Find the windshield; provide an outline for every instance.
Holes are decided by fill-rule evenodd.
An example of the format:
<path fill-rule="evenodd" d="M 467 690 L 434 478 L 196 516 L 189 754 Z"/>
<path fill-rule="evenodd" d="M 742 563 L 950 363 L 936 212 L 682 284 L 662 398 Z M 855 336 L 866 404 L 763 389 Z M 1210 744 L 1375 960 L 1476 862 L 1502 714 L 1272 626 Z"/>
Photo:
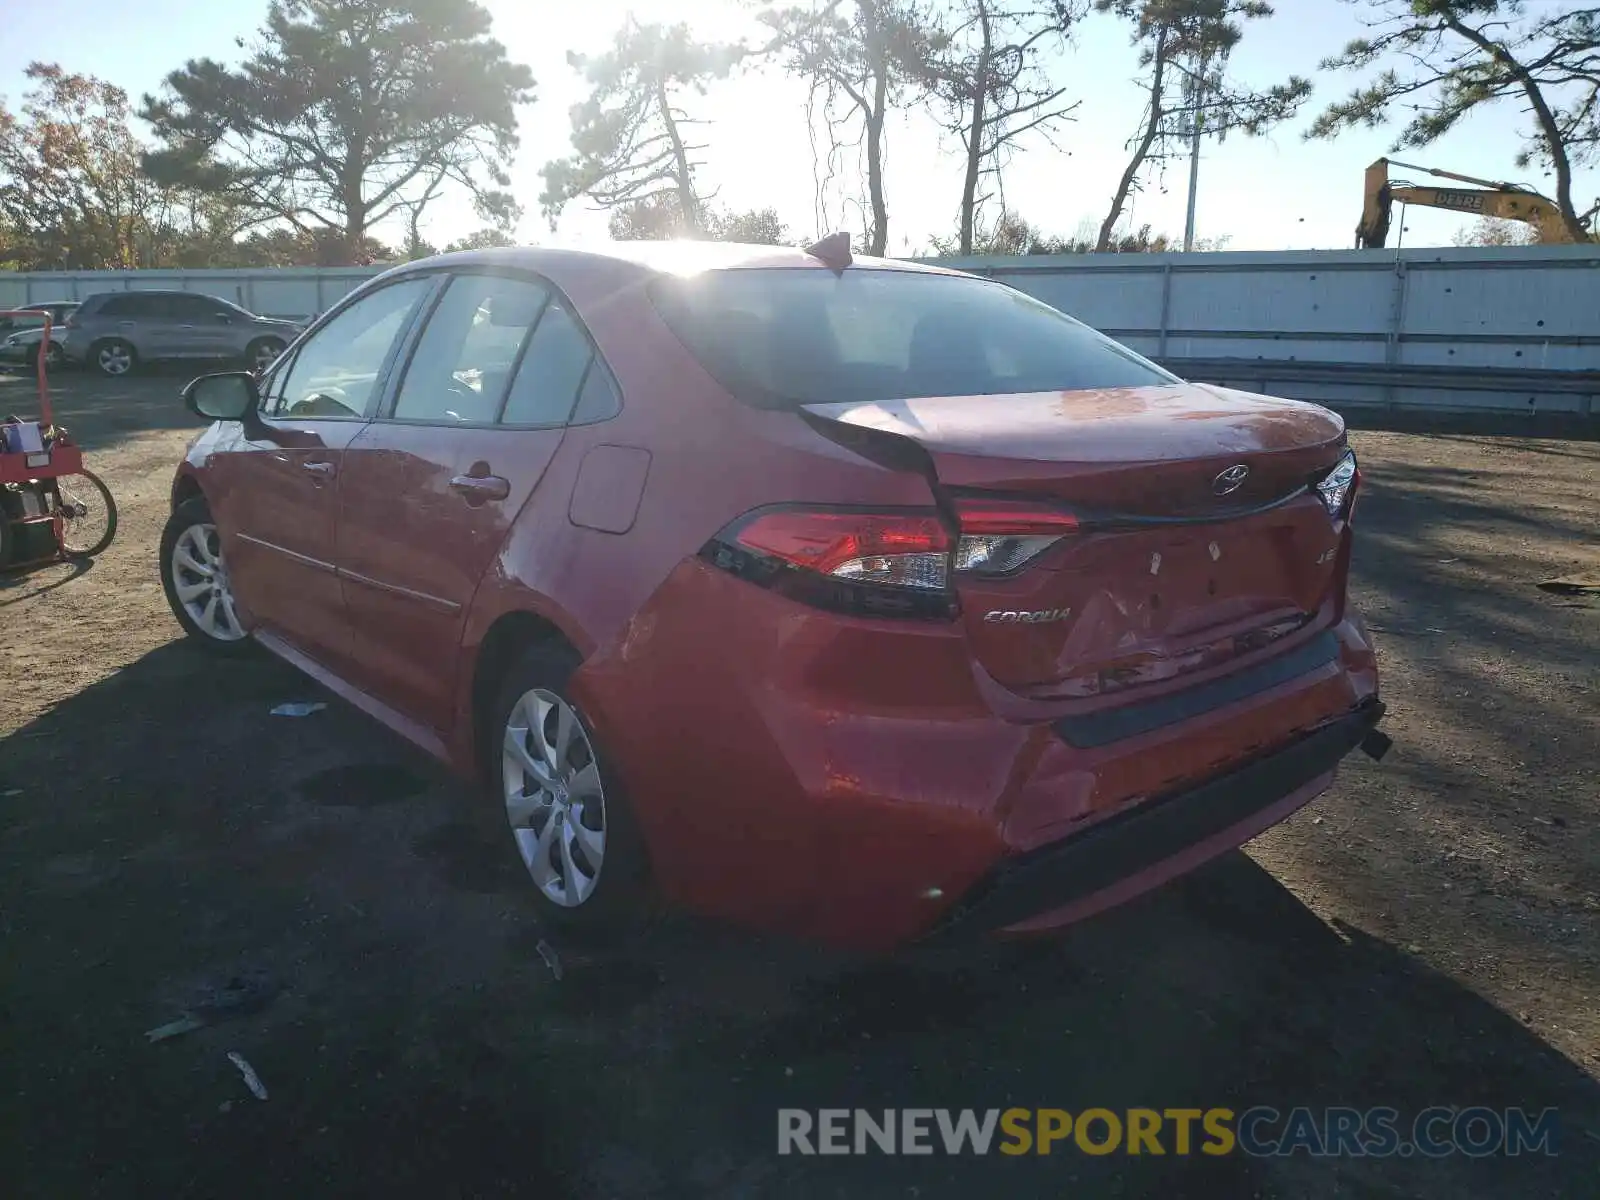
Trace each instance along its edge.
<path fill-rule="evenodd" d="M 890 270 L 739 269 L 657 280 L 651 295 L 663 318 L 714 378 L 739 398 L 762 407 L 785 408 L 820 402 L 867 402 L 924 397 L 1110 388 L 1172 384 L 1176 377 L 1083 324 L 1007 286 L 970 277 Z"/>

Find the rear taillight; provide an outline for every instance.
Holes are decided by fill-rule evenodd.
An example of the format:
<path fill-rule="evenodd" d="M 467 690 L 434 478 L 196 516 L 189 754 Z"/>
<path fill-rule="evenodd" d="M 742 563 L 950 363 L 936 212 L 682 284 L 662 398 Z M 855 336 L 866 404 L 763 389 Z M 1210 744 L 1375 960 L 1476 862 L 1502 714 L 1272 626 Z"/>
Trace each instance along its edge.
<path fill-rule="evenodd" d="M 723 570 L 816 607 L 865 616 L 953 617 L 959 609 L 948 578 L 953 540 L 939 515 L 932 510 L 852 511 L 847 509 L 782 507 L 754 511 L 727 527 L 707 544 L 701 555 Z"/>
<path fill-rule="evenodd" d="M 954 557 L 956 571 L 987 577 L 1005 576 L 1020 570 L 1064 537 L 1077 533 L 1079 526 L 1077 518 L 1071 513 L 1022 501 L 961 498 L 955 503 L 961 534 Z"/>
<path fill-rule="evenodd" d="M 1331 516 L 1337 519 L 1349 517 L 1361 477 L 1353 450 L 1347 450 L 1331 470 L 1315 485 L 1318 494 Z"/>

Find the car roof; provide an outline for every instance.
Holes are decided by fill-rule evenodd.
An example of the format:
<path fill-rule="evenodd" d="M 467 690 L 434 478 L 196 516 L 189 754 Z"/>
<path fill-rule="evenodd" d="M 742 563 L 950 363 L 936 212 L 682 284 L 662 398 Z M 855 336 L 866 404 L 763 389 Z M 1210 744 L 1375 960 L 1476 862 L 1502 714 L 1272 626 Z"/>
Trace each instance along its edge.
<path fill-rule="evenodd" d="M 801 248 L 685 239 L 578 243 L 566 245 L 505 247 L 457 252 L 408 264 L 411 268 L 444 265 L 518 266 L 543 272 L 562 273 L 589 265 L 633 266 L 648 274 L 678 275 L 713 270 L 746 269 L 827 269 L 827 265 Z M 890 270 L 953 275 L 963 274 L 931 265 L 857 255 L 848 270 Z"/>
<path fill-rule="evenodd" d="M 80 304 L 93 300 L 102 300 L 110 297 L 133 296 L 192 296 L 207 300 L 217 300 L 221 298 L 205 293 L 201 293 L 180 289 L 127 288 L 94 293 L 84 299 Z"/>

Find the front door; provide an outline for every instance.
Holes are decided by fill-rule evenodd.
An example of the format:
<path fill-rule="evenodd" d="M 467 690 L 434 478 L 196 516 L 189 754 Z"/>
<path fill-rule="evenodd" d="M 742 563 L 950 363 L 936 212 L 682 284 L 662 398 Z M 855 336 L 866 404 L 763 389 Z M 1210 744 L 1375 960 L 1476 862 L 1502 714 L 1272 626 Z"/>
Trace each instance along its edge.
<path fill-rule="evenodd" d="M 580 389 L 611 384 L 603 366 L 591 367 L 593 347 L 562 300 L 533 278 L 464 273 L 452 279 L 422 332 L 389 409 L 364 429 L 348 449 L 341 491 L 337 554 L 352 630 L 352 656 L 358 685 L 411 718 L 440 732 L 449 731 L 464 621 L 477 588 L 558 449 Z M 565 520 L 566 496 L 552 499 L 560 519 Z"/>
<path fill-rule="evenodd" d="M 212 298 L 197 294 L 174 294 L 168 297 L 173 319 L 168 356 L 175 358 L 224 358 L 233 355 L 234 334 L 231 316 Z"/>
<path fill-rule="evenodd" d="M 418 305 L 435 284 L 432 279 L 414 278 L 368 293 L 338 313 L 268 377 L 262 416 L 269 434 L 213 461 L 217 479 L 213 500 L 233 588 L 247 626 L 273 633 L 325 667 L 341 672 L 348 658 L 349 634 L 342 593 L 333 560 L 341 474 L 347 448 L 368 420 L 391 362 Z"/>

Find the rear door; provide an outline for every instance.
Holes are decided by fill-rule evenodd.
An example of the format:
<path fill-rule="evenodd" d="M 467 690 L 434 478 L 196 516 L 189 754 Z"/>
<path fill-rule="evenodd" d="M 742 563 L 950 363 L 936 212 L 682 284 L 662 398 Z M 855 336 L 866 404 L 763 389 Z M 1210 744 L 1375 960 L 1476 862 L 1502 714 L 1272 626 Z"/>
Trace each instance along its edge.
<path fill-rule="evenodd" d="M 337 555 L 352 627 L 354 682 L 383 702 L 432 729 L 447 730 L 451 720 L 463 625 L 478 585 L 563 441 L 566 425 L 580 394 L 614 386 L 568 303 L 543 282 L 527 275 L 463 273 L 451 278 L 410 352 L 408 367 L 381 415 L 349 446 L 341 491 Z M 551 507 L 550 518 L 566 521 L 565 497 Z"/>
<path fill-rule="evenodd" d="M 367 293 L 341 310 L 309 338 L 269 378 L 262 414 L 270 435 L 216 456 L 211 466 L 215 484 L 208 494 L 223 537 L 233 589 L 249 625 L 274 633 L 329 669 L 345 674 L 350 640 L 343 596 L 334 565 L 334 534 L 345 449 L 369 419 L 404 335 L 436 280 L 413 276 Z"/>
<path fill-rule="evenodd" d="M 165 292 L 131 292 L 108 298 L 93 316 L 95 340 L 118 336 L 132 344 L 140 356 L 147 359 L 166 357 L 170 343 L 170 309 Z"/>

